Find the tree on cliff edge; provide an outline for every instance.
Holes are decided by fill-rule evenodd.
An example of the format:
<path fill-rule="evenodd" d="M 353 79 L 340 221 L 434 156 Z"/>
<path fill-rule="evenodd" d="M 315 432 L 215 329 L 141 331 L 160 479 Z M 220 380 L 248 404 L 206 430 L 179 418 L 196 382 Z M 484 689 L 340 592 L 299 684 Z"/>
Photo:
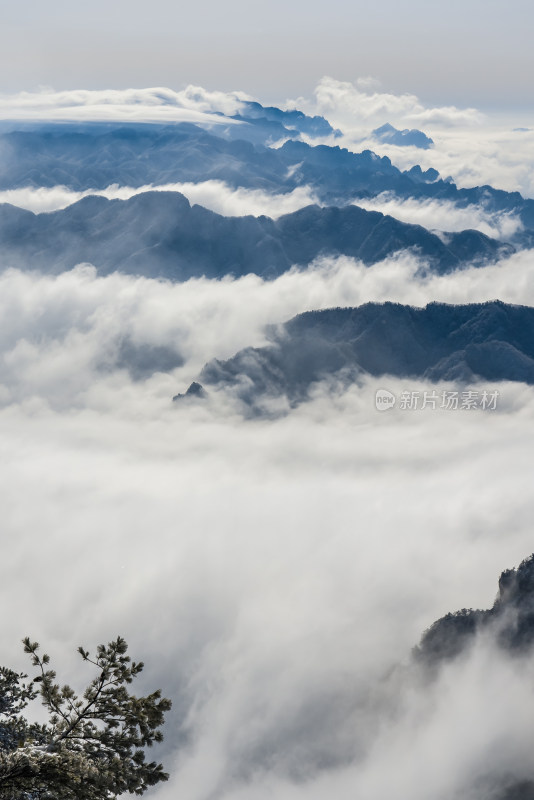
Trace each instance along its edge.
<path fill-rule="evenodd" d="M 28 638 L 23 640 L 24 647 L 38 673 L 31 681 L 25 682 L 28 676 L 16 673 L 4 667 L 0 668 L 0 800 L 110 800 L 126 792 L 141 795 L 151 786 L 168 779 L 161 764 L 146 760 L 145 748 L 162 740 L 161 726 L 172 703 L 158 690 L 145 697 L 137 697 L 127 688 L 143 669 L 143 663 L 130 661 L 125 640 L 120 637 L 106 645 L 99 645 L 93 657 L 82 646 L 78 650 L 83 660 L 93 668 L 94 677 L 80 697 L 69 686 L 56 683 L 56 671 L 49 668 L 49 655 L 39 655 L 39 645 Z M 28 704 L 39 696 L 47 711 L 49 720 L 44 724 L 30 723 L 22 714 Z"/>

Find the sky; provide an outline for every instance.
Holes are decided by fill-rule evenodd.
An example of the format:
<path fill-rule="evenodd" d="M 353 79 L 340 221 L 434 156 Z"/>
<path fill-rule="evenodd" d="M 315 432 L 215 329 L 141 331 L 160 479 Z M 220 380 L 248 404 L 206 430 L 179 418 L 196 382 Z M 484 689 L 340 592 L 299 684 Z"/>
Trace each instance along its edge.
<path fill-rule="evenodd" d="M 345 82 L 368 76 L 379 79 L 387 90 L 399 93 L 408 91 L 418 94 L 425 103 L 473 106 L 485 109 L 513 110 L 528 108 L 532 101 L 531 75 L 534 67 L 530 36 L 534 23 L 534 8 L 528 0 L 451 0 L 446 4 L 437 0 L 383 0 L 379 4 L 360 0 L 334 0 L 328 4 L 312 0 L 274 0 L 269 3 L 240 0 L 217 3 L 213 0 L 184 4 L 155 0 L 149 4 L 135 0 L 96 0 L 90 4 L 57 0 L 44 3 L 33 0 L 20 4 L 2 1 L 0 15 L 0 90 L 9 93 L 46 85 L 56 89 L 167 86 L 178 89 L 190 83 L 227 91 L 242 90 L 271 102 L 308 94 L 325 74 Z"/>

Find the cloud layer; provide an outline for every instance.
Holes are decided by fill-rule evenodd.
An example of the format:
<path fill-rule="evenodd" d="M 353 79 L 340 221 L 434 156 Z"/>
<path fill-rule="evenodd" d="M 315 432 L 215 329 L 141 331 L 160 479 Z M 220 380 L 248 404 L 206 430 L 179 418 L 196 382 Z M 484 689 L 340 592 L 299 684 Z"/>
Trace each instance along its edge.
<path fill-rule="evenodd" d="M 179 192 L 187 197 L 191 204 L 197 204 L 225 216 L 265 215 L 274 218 L 293 212 L 312 204 L 322 205 L 311 186 L 299 186 L 290 192 L 279 194 L 256 189 L 234 188 L 220 180 L 209 180 L 196 183 L 178 183 L 132 187 L 113 184 L 102 190 L 73 191 L 64 186 L 48 187 L 29 187 L 0 191 L 0 203 L 8 203 L 38 213 L 46 213 L 64 208 L 89 195 L 97 195 L 112 199 L 126 200 L 135 195 L 150 191 L 166 191 Z M 408 198 L 404 199 L 386 191 L 374 198 L 357 198 L 353 203 L 363 208 L 392 216 L 403 222 L 422 225 L 432 231 L 458 232 L 468 229 L 475 229 L 493 238 L 508 240 L 523 229 L 520 218 L 509 212 L 491 212 L 478 205 L 460 206 L 451 201 Z"/>
<path fill-rule="evenodd" d="M 135 377 L 161 371 L 167 373 L 154 380 L 162 402 L 186 386 L 210 358 L 228 358 L 241 348 L 265 344 L 264 325 L 282 322 L 302 311 L 388 300 L 422 306 L 433 300 L 452 303 L 477 302 L 494 299 L 534 305 L 533 252 L 524 251 L 494 265 L 463 270 L 449 275 L 419 274 L 423 263 L 405 253 L 368 268 L 348 258 L 318 260 L 309 270 L 292 270 L 273 281 L 265 281 L 254 275 L 218 281 L 195 279 L 179 284 L 115 274 L 102 279 L 89 264 L 55 277 L 10 270 L 0 276 L 0 312 L 4 321 L 0 338 L 2 361 L 0 393 L 3 402 L 21 402 L 33 394 L 61 407 L 86 405 L 92 397 L 113 405 L 118 370 Z M 140 398 L 147 389 L 144 383 L 133 390 Z"/>
<path fill-rule="evenodd" d="M 348 132 L 363 125 L 375 127 L 385 120 L 393 122 L 401 121 L 407 125 L 422 126 L 428 123 L 443 125 L 473 125 L 481 122 L 484 116 L 474 108 L 460 109 L 453 106 L 444 107 L 426 108 L 414 94 L 395 94 L 381 91 L 379 82 L 369 79 L 365 79 L 351 83 L 324 76 L 315 88 L 313 103 L 333 124 Z M 294 101 L 288 101 L 288 105 L 295 104 L 302 109 L 311 105 L 304 97 Z"/>
<path fill-rule="evenodd" d="M 399 798 L 439 797 L 468 788 L 490 769 L 529 775 L 532 722 L 529 670 L 499 658 L 490 645 L 445 672 L 435 689 L 422 690 L 418 681 L 382 681 L 392 666 L 407 659 L 422 630 L 438 616 L 455 607 L 490 605 L 500 569 L 518 563 L 531 546 L 532 502 L 527 469 L 532 448 L 533 395 L 524 387 L 501 386 L 503 402 L 497 414 L 378 412 L 374 410 L 374 384 L 333 397 L 319 389 L 312 403 L 278 423 L 243 423 L 230 406 L 172 408 L 168 391 L 180 378 L 161 375 L 137 383 L 111 363 L 105 375 L 80 356 L 77 341 L 101 357 L 108 355 L 110 325 L 142 342 L 169 341 L 173 325 L 196 331 L 195 341 L 209 348 L 207 326 L 220 351 L 259 325 L 252 312 L 265 313 L 273 298 L 272 287 L 243 280 L 232 298 L 223 285 L 196 287 L 197 307 L 187 318 L 188 298 L 161 285 L 117 277 L 101 279 L 80 271 L 44 282 L 11 273 L 8 297 L 19 322 L 15 345 L 2 345 L 20 381 L 29 344 L 35 349 L 33 371 L 41 381 L 20 393 L 20 382 L 0 414 L 3 471 L 5 558 L 4 602 L 17 598 L 17 614 L 4 621 L 5 659 L 23 667 L 15 642 L 28 631 L 67 667 L 61 677 L 79 683 L 80 673 L 66 651 L 123 633 L 147 666 L 144 687 L 162 686 L 175 702 L 164 746 L 173 781 L 154 794 L 165 799 L 184 794 L 194 800 L 249 798 L 353 797 L 355 792 L 380 800 L 396 786 Z M 69 394 L 79 401 L 67 409 L 50 396 L 50 385 L 67 401 Z M 231 302 L 238 331 L 223 332 Z M 53 338 L 64 340 L 54 356 Z"/>
<path fill-rule="evenodd" d="M 312 98 L 299 97 L 281 104 L 288 108 L 297 108 L 307 113 L 323 115 L 345 135 L 342 139 L 332 139 L 331 144 L 341 144 L 356 152 L 368 147 L 381 155 L 388 155 L 397 166 L 404 169 L 419 163 L 424 168 L 434 167 L 445 177 L 451 175 L 458 184 L 464 187 L 487 184 L 510 191 L 518 190 L 533 198 L 532 155 L 534 144 L 534 120 L 528 114 L 501 116 L 481 113 L 476 109 L 451 106 L 429 107 L 413 94 L 397 94 L 382 90 L 379 82 L 365 78 L 352 83 L 325 77 L 319 81 Z M 240 112 L 243 101 L 254 99 L 240 91 L 225 92 L 209 91 L 193 84 L 180 91 L 160 87 L 147 89 L 55 91 L 51 89 L 0 96 L 0 120 L 43 120 L 159 122 L 187 121 L 209 126 L 240 124 L 227 117 Z M 387 122 L 401 128 L 410 127 L 422 128 L 434 140 L 435 146 L 426 152 L 413 147 L 398 147 L 380 142 L 371 137 L 371 130 Z"/>
<path fill-rule="evenodd" d="M 311 99 L 301 97 L 287 102 L 288 107 L 296 106 L 310 114 L 322 114 L 346 135 L 336 142 L 356 151 L 366 148 L 390 157 L 395 165 L 404 170 L 419 163 L 424 169 L 432 167 L 437 169 L 443 177 L 451 176 L 460 187 L 467 187 L 487 184 L 509 191 L 521 191 L 525 196 L 534 197 L 532 155 L 534 144 L 534 120 L 527 114 L 514 115 L 482 114 L 475 108 L 439 107 L 428 107 L 413 94 L 395 94 L 382 90 L 378 81 L 364 79 L 351 83 L 325 77 L 318 84 Z M 420 128 L 434 140 L 434 147 L 426 151 L 413 147 L 400 147 L 379 142 L 371 136 L 371 130 L 387 122 L 398 128 Z"/>
<path fill-rule="evenodd" d="M 451 201 L 432 199 L 401 198 L 387 192 L 370 199 L 360 198 L 354 203 L 366 209 L 379 211 L 384 214 L 388 214 L 404 222 L 421 225 L 431 230 L 457 232 L 469 229 L 478 230 L 489 237 L 508 240 L 523 229 L 522 221 L 511 212 L 490 212 L 477 205 L 462 207 Z"/>
<path fill-rule="evenodd" d="M 113 184 L 102 190 L 89 190 L 76 192 L 64 186 L 48 187 L 29 187 L 0 191 L 0 203 L 8 203 L 37 213 L 50 212 L 64 208 L 89 195 L 97 195 L 112 199 L 126 200 L 135 195 L 150 191 L 166 191 L 179 192 L 186 196 L 191 203 L 200 205 L 225 216 L 265 215 L 274 218 L 317 202 L 314 192 L 309 186 L 298 187 L 289 193 L 277 194 L 257 189 L 233 188 L 221 180 L 209 180 L 195 183 L 178 183 L 132 187 Z"/>
<path fill-rule="evenodd" d="M 0 119 L 15 120 L 61 120 L 84 121 L 118 120 L 135 122 L 144 121 L 160 122 L 175 121 L 214 124 L 239 124 L 217 114 L 232 116 L 240 111 L 243 101 L 253 99 L 242 92 L 229 92 L 209 91 L 197 86 L 189 85 L 182 92 L 162 87 L 119 90 L 74 90 L 57 92 L 52 89 L 45 88 L 37 92 L 24 92 L 0 95 Z"/>

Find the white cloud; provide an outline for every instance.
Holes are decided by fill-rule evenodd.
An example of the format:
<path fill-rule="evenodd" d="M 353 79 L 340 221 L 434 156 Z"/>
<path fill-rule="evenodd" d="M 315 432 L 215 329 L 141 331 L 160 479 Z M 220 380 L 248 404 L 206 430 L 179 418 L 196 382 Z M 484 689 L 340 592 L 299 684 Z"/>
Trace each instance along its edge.
<path fill-rule="evenodd" d="M 332 144 L 341 145 L 359 153 L 365 147 L 390 157 L 399 168 L 408 168 L 418 163 L 425 168 L 434 167 L 446 178 L 450 174 L 461 187 L 488 184 L 510 191 L 520 191 L 527 196 L 534 196 L 532 157 L 534 145 L 534 123 L 531 116 L 500 118 L 482 114 L 475 109 L 448 107 L 427 108 L 414 94 L 397 95 L 380 90 L 374 78 L 363 78 L 354 84 L 325 77 L 318 84 L 313 99 L 300 98 L 286 102 L 285 106 L 324 116 L 344 133 L 343 138 L 327 140 Z M 161 122 L 184 121 L 207 125 L 240 124 L 227 116 L 240 112 L 242 102 L 253 98 L 242 92 L 211 92 L 197 86 L 189 86 L 180 91 L 163 88 L 116 90 L 77 90 L 57 92 L 51 89 L 0 96 L 0 119 L 42 120 Z M 388 121 L 399 128 L 420 127 L 434 140 L 435 147 L 426 151 L 410 147 L 396 147 L 370 138 L 371 130 Z"/>
<path fill-rule="evenodd" d="M 114 274 L 101 279 L 87 266 L 56 277 L 9 271 L 0 276 L 0 373 L 4 403 L 0 411 L 4 601 L 13 611 L 2 621 L 3 661 L 22 670 L 26 665 L 17 643 L 26 633 L 43 642 L 58 668 L 67 659 L 61 680 L 82 681 L 78 663 L 66 655 L 76 648 L 123 634 L 146 665 L 143 688 L 161 687 L 175 702 L 162 752 L 173 779 L 153 793 L 164 800 L 183 795 L 194 800 L 259 800 L 274 795 L 282 800 L 390 796 L 389 775 L 401 800 L 436 800 L 490 765 L 529 773 L 533 728 L 529 672 L 482 649 L 445 673 L 435 692 L 419 693 L 417 683 L 396 689 L 380 682 L 392 664 L 406 659 L 425 627 L 441 614 L 459 607 L 492 605 L 499 572 L 530 554 L 534 508 L 528 467 L 533 447 L 534 395 L 523 385 L 500 386 L 503 402 L 496 414 L 375 412 L 373 383 L 332 396 L 319 388 L 313 400 L 284 419 L 245 423 L 222 395 L 206 405 L 173 407 L 170 396 L 187 385 L 207 357 L 225 358 L 243 346 L 263 344 L 263 323 L 281 321 L 302 310 L 388 298 L 421 303 L 429 299 L 466 300 L 493 297 L 534 302 L 530 252 L 500 265 L 438 278 L 417 279 L 417 263 L 405 255 L 368 269 L 344 258 L 265 282 L 256 277 L 172 284 Z M 172 372 L 134 381 L 114 358 L 124 338 L 138 346 L 168 346 L 182 353 L 186 363 Z"/>
<path fill-rule="evenodd" d="M 507 191 L 519 191 L 526 197 L 534 197 L 534 186 L 532 154 L 534 147 L 534 130 L 513 130 L 515 120 L 511 117 L 504 120 L 492 120 L 490 124 L 480 126 L 475 129 L 463 127 L 451 128 L 425 126 L 425 130 L 433 139 L 434 147 L 426 151 L 413 147 L 400 147 L 379 142 L 366 134 L 362 137 L 346 137 L 343 141 L 344 146 L 356 151 L 366 148 L 389 157 L 399 169 L 408 169 L 418 163 L 424 170 L 433 166 L 443 178 L 451 176 L 460 188 L 488 185 Z"/>
<path fill-rule="evenodd" d="M 404 222 L 422 225 L 431 230 L 457 232 L 469 229 L 477 230 L 488 236 L 500 239 L 508 239 L 523 228 L 521 220 L 511 212 L 490 212 L 477 205 L 462 207 L 451 201 L 432 199 L 401 198 L 392 193 L 385 192 L 374 198 L 356 200 L 355 204 L 366 209 L 378 211 L 392 216 Z"/>
<path fill-rule="evenodd" d="M 0 336 L 4 402 L 36 395 L 58 405 L 84 405 L 98 386 L 98 404 L 114 403 L 117 365 L 137 356 L 120 349 L 124 340 L 136 347 L 168 348 L 185 359 L 184 365 L 154 382 L 163 399 L 185 388 L 209 358 L 228 358 L 240 348 L 264 344 L 264 325 L 284 321 L 303 311 L 338 306 L 354 306 L 370 301 L 395 301 L 421 306 L 433 300 L 452 303 L 477 302 L 498 298 L 506 302 L 534 304 L 533 251 L 524 251 L 494 265 L 463 270 L 447 275 L 417 274 L 424 263 L 405 252 L 369 268 L 347 257 L 320 259 L 307 270 L 293 270 L 269 282 L 254 275 L 216 280 L 193 279 L 181 284 L 116 274 L 99 278 L 92 266 L 83 266 L 54 277 L 9 270 L 0 275 L 0 314 L 4 322 Z M 133 393 L 145 397 L 138 386 Z"/>
<path fill-rule="evenodd" d="M 502 731 L 515 751 L 531 738 L 532 718 L 526 677 L 510 681 L 511 670 L 489 658 L 466 686 L 463 676 L 449 694 L 409 695 L 388 736 L 375 727 L 388 719 L 388 703 L 370 708 L 366 697 L 379 700 L 377 680 L 395 661 L 405 659 L 421 631 L 437 616 L 458 606 L 491 604 L 500 568 L 515 564 L 530 548 L 532 505 L 524 468 L 532 448 L 533 397 L 520 388 L 509 387 L 518 411 L 491 417 L 380 416 L 373 409 L 373 385 L 331 403 L 319 395 L 314 403 L 281 422 L 247 425 L 231 416 L 171 408 L 151 391 L 141 400 L 119 379 L 114 388 L 115 407 L 101 413 L 87 408 L 61 416 L 29 400 L 0 413 L 4 464 L 3 531 L 11 543 L 3 563 L 13 579 L 2 584 L 6 598 L 17 596 L 17 614 L 4 621 L 5 656 L 14 659 L 15 644 L 26 631 L 44 642 L 60 664 L 65 649 L 123 633 L 146 664 L 146 688 L 161 685 L 176 703 L 165 745 L 173 780 L 155 796 L 205 798 L 264 797 L 274 783 L 280 798 L 352 796 L 357 786 L 379 799 L 395 777 L 401 798 L 439 796 L 452 776 L 459 782 L 483 764 L 498 765 L 489 744 Z M 500 684 L 500 707 L 486 704 Z M 459 753 L 462 757 L 457 773 L 449 769 Z M 64 679 L 81 680 L 74 666 Z"/>
<path fill-rule="evenodd" d="M 9 203 L 37 213 L 50 212 L 64 208 L 89 195 L 97 195 L 112 199 L 126 200 L 137 194 L 149 191 L 173 191 L 182 193 L 194 204 L 198 204 L 225 216 L 266 215 L 274 218 L 317 202 L 312 189 L 306 186 L 298 187 L 292 191 L 284 194 L 271 193 L 258 189 L 232 188 L 221 180 L 209 180 L 196 183 L 172 183 L 160 185 L 149 184 L 138 187 L 121 186 L 114 184 L 100 190 L 74 191 L 65 186 L 47 187 L 29 187 L 7 190 L 0 190 L 0 203 Z"/>
<path fill-rule="evenodd" d="M 139 187 L 120 186 L 116 183 L 101 190 L 74 191 L 65 186 L 47 187 L 28 187 L 0 191 L 0 203 L 9 203 L 36 213 L 45 213 L 62 209 L 89 195 L 97 195 L 112 199 L 126 200 L 138 194 L 149 191 L 170 191 L 179 192 L 186 196 L 192 204 L 198 204 L 224 216 L 265 215 L 275 219 L 284 214 L 291 213 L 311 204 L 323 205 L 309 186 L 299 186 L 290 192 L 279 194 L 256 189 L 234 188 L 220 180 L 209 180 L 196 183 L 173 183 L 161 185 L 150 184 Z M 474 229 L 494 238 L 508 239 L 523 228 L 521 220 L 512 213 L 488 211 L 479 205 L 470 205 L 463 208 L 451 201 L 409 198 L 404 199 L 386 191 L 374 198 L 356 198 L 354 204 L 366 209 L 388 214 L 404 222 L 419 224 L 432 230 L 447 231 L 458 231 Z"/>
<path fill-rule="evenodd" d="M 395 165 L 404 170 L 419 163 L 424 169 L 432 167 L 438 170 L 443 177 L 451 176 L 461 188 L 487 184 L 508 191 L 519 191 L 530 198 L 534 196 L 533 162 L 534 136 L 532 115 L 510 113 L 506 116 L 483 114 L 474 108 L 461 109 L 454 107 L 427 107 L 413 94 L 397 94 L 381 91 L 372 79 L 357 80 L 354 84 L 325 77 L 317 84 L 313 99 L 301 98 L 285 102 L 287 107 L 297 107 L 311 114 L 322 114 L 345 135 L 339 139 L 331 138 L 328 143 L 343 146 L 357 153 L 366 148 L 391 158 Z M 401 147 L 378 141 L 371 136 L 371 130 L 387 122 L 398 128 L 420 128 L 434 140 L 434 147 L 427 150 L 410 147 Z"/>
<path fill-rule="evenodd" d="M 201 87 L 190 85 L 180 92 L 163 87 L 120 90 L 85 90 L 55 91 L 46 87 L 38 92 L 24 92 L 0 95 L 0 119 L 29 120 L 67 120 L 78 121 L 105 120 L 166 122 L 183 121 L 212 124 L 239 124 L 219 114 L 232 116 L 240 111 L 243 101 L 252 99 L 243 92 L 226 93 L 206 90 Z"/>
<path fill-rule="evenodd" d="M 340 128 L 346 133 L 366 127 L 375 127 L 386 121 L 402 124 L 403 127 L 430 122 L 442 125 L 477 125 L 484 119 L 482 114 L 474 108 L 460 109 L 452 106 L 446 107 L 426 108 L 416 96 L 408 93 L 400 95 L 379 91 L 375 83 L 367 79 L 353 83 L 340 81 L 330 77 L 323 77 L 315 89 L 313 102 L 301 97 L 296 100 L 287 101 L 285 105 L 289 107 L 296 107 L 326 116 L 333 125 Z"/>

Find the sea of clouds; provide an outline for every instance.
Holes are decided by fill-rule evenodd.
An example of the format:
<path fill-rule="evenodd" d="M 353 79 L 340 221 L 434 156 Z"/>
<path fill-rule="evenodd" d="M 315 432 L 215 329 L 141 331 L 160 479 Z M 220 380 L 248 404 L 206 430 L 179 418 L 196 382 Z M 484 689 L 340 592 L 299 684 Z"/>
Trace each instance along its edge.
<path fill-rule="evenodd" d="M 505 658 L 488 639 L 429 686 L 407 668 L 411 649 L 434 618 L 462 606 L 491 606 L 500 570 L 516 565 L 532 551 L 531 521 L 534 510 L 529 478 L 534 410 L 532 390 L 520 384 L 503 384 L 496 412 L 377 412 L 373 399 L 376 388 L 423 390 L 423 383 L 385 379 L 341 392 L 329 386 L 317 387 L 311 401 L 280 420 L 245 421 L 222 391 L 207 403 L 172 405 L 172 394 L 184 390 L 208 358 L 226 358 L 243 346 L 263 344 L 265 324 L 284 320 L 303 310 L 389 299 L 417 304 L 492 299 L 533 302 L 532 253 L 525 252 L 495 266 L 439 277 L 417 277 L 418 262 L 406 254 L 367 269 L 349 259 L 327 260 L 268 282 L 254 276 L 219 281 L 193 280 L 181 285 L 115 274 L 102 278 L 88 265 L 54 277 L 8 269 L 0 278 L 1 429 L 5 600 L 16 612 L 3 620 L 4 661 L 17 668 L 26 666 L 16 644 L 26 633 L 43 642 L 65 679 L 81 684 L 74 649 L 123 634 L 146 665 L 143 689 L 161 686 L 174 703 L 161 753 L 172 780 L 153 793 L 164 800 L 183 795 L 196 800 L 243 798 L 366 797 L 436 798 L 471 789 L 494 772 L 530 776 L 534 701 L 528 665 Z M 147 370 L 147 352 L 161 358 L 162 348 L 168 360 L 162 372 Z"/>
<path fill-rule="evenodd" d="M 440 276 L 422 272 L 421 262 L 406 252 L 369 268 L 348 258 L 325 259 L 267 282 L 256 276 L 172 283 L 117 274 L 102 277 L 88 264 L 56 276 L 11 269 L 0 274 L 0 431 L 3 553 L 3 663 L 18 669 L 28 668 L 18 642 L 25 634 L 42 642 L 62 680 L 81 687 L 84 676 L 74 649 L 123 635 L 146 665 L 139 691 L 160 687 L 173 701 L 163 745 L 149 755 L 163 758 L 172 779 L 153 791 L 154 798 L 200 800 L 322 800 L 326 797 L 415 800 L 491 800 L 503 775 L 533 779 L 534 692 L 529 662 L 504 656 L 489 636 L 430 681 L 411 666 L 411 650 L 434 619 L 457 608 L 492 606 L 500 572 L 533 552 L 531 472 L 534 410 L 533 389 L 521 384 L 500 384 L 496 411 L 376 411 L 375 390 L 425 390 L 422 382 L 383 378 L 341 390 L 333 384 L 316 386 L 310 401 L 277 420 L 244 420 L 230 395 L 215 391 L 207 402 L 172 404 L 210 358 L 227 358 L 243 347 L 265 344 L 265 327 L 307 310 L 388 300 L 421 305 L 437 300 L 454 303 L 500 300 L 534 305 L 533 251 L 524 251 L 494 265 Z M 274 213 L 281 199 L 207 183 L 181 188 L 193 200 L 224 213 Z M 383 209 L 442 230 L 457 230 L 457 210 L 443 205 L 409 205 L 389 196 L 376 199 Z M 480 122 L 476 112 L 422 115 L 414 99 L 400 99 L 400 113 L 428 127 L 432 121 L 456 133 Z M 17 196 L 17 203 L 37 211 L 61 207 L 74 199 L 61 187 Z M 491 218 L 472 208 L 469 226 L 507 236 L 513 218 Z M 195 115 L 227 110 L 225 97 L 189 99 Z M 521 152 L 480 160 L 477 174 L 515 158 L 512 181 L 519 180 Z M 114 112 L 117 95 L 105 95 L 79 118 Z M 155 118 L 187 100 L 152 95 Z M 147 94 L 130 97 L 128 115 L 146 115 Z M 286 196 L 288 210 L 310 200 L 304 191 Z M 474 134 L 457 154 L 458 165 L 474 145 Z M 45 91 L 41 106 L 51 108 L 56 100 Z M 81 109 L 90 107 L 86 94 L 78 94 Z M 371 96 L 376 91 L 368 84 L 358 91 Z"/>

